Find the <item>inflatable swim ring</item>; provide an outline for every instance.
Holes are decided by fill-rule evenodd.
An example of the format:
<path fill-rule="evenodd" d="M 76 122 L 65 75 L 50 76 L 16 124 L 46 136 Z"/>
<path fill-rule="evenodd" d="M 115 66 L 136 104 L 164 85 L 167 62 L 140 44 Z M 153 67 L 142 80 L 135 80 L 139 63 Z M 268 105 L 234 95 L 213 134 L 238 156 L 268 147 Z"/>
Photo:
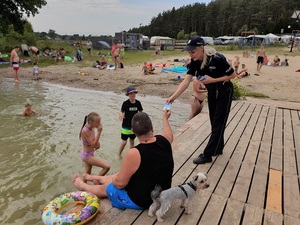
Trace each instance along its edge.
<path fill-rule="evenodd" d="M 73 59 L 69 56 L 65 56 L 65 61 L 67 62 L 71 62 L 72 60 Z"/>
<path fill-rule="evenodd" d="M 61 224 L 66 225 L 81 225 L 91 220 L 97 213 L 99 209 L 100 205 L 99 199 L 96 195 L 86 192 L 77 191 L 79 192 L 74 192 L 63 194 L 58 197 L 54 199 L 43 209 L 42 218 L 43 223 L 47 225 Z M 75 213 L 71 213 L 67 215 L 58 214 L 59 210 L 73 204 L 83 204 L 86 206 L 80 211 Z"/>

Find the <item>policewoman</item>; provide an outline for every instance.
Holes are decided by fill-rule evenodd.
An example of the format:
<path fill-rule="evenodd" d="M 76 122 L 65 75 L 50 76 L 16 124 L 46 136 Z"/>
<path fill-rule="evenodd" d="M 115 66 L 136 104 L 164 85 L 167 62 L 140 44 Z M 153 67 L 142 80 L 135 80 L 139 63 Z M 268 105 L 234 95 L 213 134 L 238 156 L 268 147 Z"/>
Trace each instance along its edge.
<path fill-rule="evenodd" d="M 207 89 L 208 93 L 208 103 L 211 128 L 212 132 L 208 143 L 203 153 L 192 161 L 196 164 L 202 164 L 212 162 L 212 156 L 215 156 L 223 154 L 224 142 L 224 133 L 231 106 L 233 93 L 233 86 L 230 80 L 236 77 L 236 75 L 233 68 L 228 63 L 225 57 L 211 48 L 204 47 L 204 41 L 200 36 L 196 36 L 189 40 L 185 49 L 189 53 L 191 58 L 191 62 L 186 76 L 173 95 L 167 99 L 167 103 L 171 103 L 176 99 L 187 89 L 194 76 L 198 80 L 199 89 Z"/>

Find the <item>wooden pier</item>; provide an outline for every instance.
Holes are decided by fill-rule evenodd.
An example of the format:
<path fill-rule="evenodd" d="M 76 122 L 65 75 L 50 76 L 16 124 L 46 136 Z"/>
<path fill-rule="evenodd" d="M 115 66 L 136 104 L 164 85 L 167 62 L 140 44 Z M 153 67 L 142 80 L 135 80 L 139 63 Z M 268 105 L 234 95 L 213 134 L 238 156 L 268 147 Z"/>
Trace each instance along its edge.
<path fill-rule="evenodd" d="M 214 158 L 212 163 L 196 166 L 191 161 L 202 152 L 206 145 L 210 135 L 210 124 L 207 113 L 203 113 L 182 126 L 177 133 L 173 146 L 175 167 L 172 186 L 176 186 L 187 181 L 198 172 L 207 172 L 211 187 L 198 193 L 191 203 L 192 214 L 188 215 L 184 214 L 179 201 L 175 201 L 166 215 L 164 224 L 192 225 L 196 224 L 207 225 L 300 225 L 300 184 L 299 180 L 300 168 L 300 103 L 284 103 L 265 100 L 249 101 L 238 101 L 233 103 L 225 134 L 226 143 L 223 155 Z M 109 224 L 120 225 L 133 224 L 137 225 L 160 224 L 155 218 L 148 217 L 147 210 L 141 211 L 127 210 L 123 211 L 112 207 L 106 198 L 101 203 L 101 210 L 93 221 L 89 222 L 89 225 L 96 225 Z"/>

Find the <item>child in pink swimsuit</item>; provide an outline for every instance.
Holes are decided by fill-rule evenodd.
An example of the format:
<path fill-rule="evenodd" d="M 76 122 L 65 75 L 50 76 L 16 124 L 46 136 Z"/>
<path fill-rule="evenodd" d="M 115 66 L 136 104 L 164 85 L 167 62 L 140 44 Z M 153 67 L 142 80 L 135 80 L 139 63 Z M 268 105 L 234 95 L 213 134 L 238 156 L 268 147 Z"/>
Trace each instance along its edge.
<path fill-rule="evenodd" d="M 103 129 L 100 116 L 96 112 L 92 112 L 86 116 L 85 117 L 83 125 L 81 129 L 80 134 L 79 136 L 82 141 L 83 147 L 83 149 L 81 153 L 81 157 L 83 161 L 85 164 L 85 174 L 91 174 L 92 166 L 97 166 L 102 168 L 102 169 L 99 174 L 99 176 L 103 176 L 109 171 L 110 167 L 107 163 L 100 159 L 94 157 L 94 151 L 100 148 L 100 144 L 99 139 Z M 97 130 L 97 136 L 94 131 L 95 127 Z"/>

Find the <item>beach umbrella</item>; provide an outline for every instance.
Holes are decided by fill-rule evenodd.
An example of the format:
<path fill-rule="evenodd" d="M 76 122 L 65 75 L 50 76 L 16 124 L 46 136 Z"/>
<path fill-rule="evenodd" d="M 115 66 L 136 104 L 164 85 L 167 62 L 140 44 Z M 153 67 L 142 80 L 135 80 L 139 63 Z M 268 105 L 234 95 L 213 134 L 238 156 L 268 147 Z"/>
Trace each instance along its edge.
<path fill-rule="evenodd" d="M 103 41 L 97 41 L 105 47 L 109 48 L 110 49 L 111 48 L 109 44 L 107 42 Z"/>

